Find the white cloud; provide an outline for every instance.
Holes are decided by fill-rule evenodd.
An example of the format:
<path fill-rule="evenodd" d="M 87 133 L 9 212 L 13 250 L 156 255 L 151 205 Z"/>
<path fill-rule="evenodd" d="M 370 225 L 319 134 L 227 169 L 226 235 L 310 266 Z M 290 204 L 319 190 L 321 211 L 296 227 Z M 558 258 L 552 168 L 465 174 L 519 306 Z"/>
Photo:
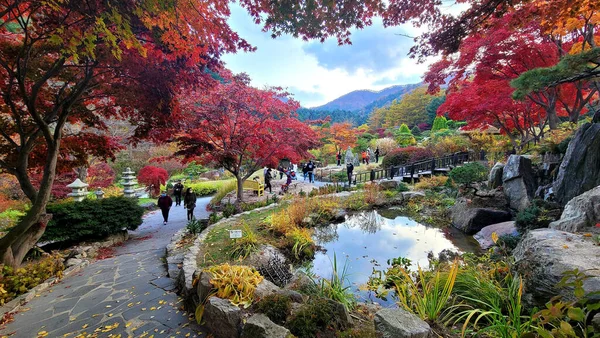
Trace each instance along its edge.
<path fill-rule="evenodd" d="M 257 48 L 257 52 L 226 55 L 223 58 L 228 68 L 235 72 L 246 72 L 251 76 L 253 85 L 258 87 L 269 86 L 278 86 L 287 87 L 304 106 L 309 107 L 321 105 L 353 90 L 364 89 L 378 90 L 396 84 L 418 83 L 428 64 L 417 64 L 416 60 L 410 59 L 407 55 L 413 40 L 396 34 L 401 33 L 413 36 L 421 31 L 409 25 L 384 30 L 380 23 L 353 34 L 356 44 L 349 46 L 336 46 L 334 41 L 326 41 L 323 45 L 316 42 L 307 42 L 288 36 L 272 39 L 269 33 L 261 33 L 261 27 L 254 24 L 243 9 L 234 5 L 229 23 L 239 34 Z"/>

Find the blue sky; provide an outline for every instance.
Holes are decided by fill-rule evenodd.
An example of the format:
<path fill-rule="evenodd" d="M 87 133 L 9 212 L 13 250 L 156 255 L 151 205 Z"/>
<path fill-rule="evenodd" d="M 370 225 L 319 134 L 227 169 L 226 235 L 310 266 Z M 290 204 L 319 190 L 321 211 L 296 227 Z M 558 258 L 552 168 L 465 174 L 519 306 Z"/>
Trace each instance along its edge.
<path fill-rule="evenodd" d="M 260 26 L 255 25 L 243 9 L 234 4 L 229 22 L 233 29 L 250 43 L 257 48 L 256 52 L 224 55 L 223 59 L 228 68 L 237 73 L 242 72 L 248 73 L 252 79 L 252 84 L 257 87 L 272 86 L 286 87 L 304 107 L 313 107 L 323 104 L 351 91 L 361 89 L 379 90 L 392 85 L 414 83 L 419 83 L 431 60 L 423 64 L 417 64 L 416 60 L 411 59 L 406 55 L 413 43 L 412 39 L 397 34 L 416 35 L 420 32 L 409 25 L 384 29 L 380 21 L 375 21 L 373 25 L 362 30 L 354 31 L 352 35 L 353 45 L 339 46 L 334 38 L 321 43 L 317 41 L 306 42 L 289 36 L 272 39 L 269 33 L 263 33 Z"/>

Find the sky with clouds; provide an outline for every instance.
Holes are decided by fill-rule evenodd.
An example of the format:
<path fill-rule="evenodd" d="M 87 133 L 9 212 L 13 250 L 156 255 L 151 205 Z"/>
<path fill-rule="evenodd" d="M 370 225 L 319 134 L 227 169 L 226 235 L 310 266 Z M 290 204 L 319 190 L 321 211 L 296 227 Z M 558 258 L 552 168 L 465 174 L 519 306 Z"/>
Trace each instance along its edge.
<path fill-rule="evenodd" d="M 331 38 L 323 43 L 316 41 L 306 42 L 286 35 L 273 40 L 268 33 L 263 33 L 260 26 L 256 25 L 243 9 L 234 4 L 229 22 L 233 29 L 250 43 L 257 48 L 256 52 L 232 54 L 222 57 L 228 68 L 237 73 L 242 72 L 248 73 L 252 79 L 252 84 L 257 87 L 272 86 L 286 87 L 304 107 L 319 106 L 353 90 L 364 89 L 379 90 L 392 85 L 418 83 L 430 62 L 418 64 L 416 60 L 411 59 L 406 55 L 413 44 L 413 39 L 401 35 L 416 36 L 419 31 L 410 25 L 388 28 L 384 28 L 381 21 L 375 21 L 373 25 L 362 30 L 354 31 L 352 35 L 352 45 L 338 46 L 336 38 Z"/>

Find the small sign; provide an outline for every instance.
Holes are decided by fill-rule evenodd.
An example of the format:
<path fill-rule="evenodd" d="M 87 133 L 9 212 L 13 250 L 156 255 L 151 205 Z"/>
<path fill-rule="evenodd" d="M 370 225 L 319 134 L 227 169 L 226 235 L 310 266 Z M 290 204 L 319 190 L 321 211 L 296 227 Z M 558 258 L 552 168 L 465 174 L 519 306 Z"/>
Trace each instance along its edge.
<path fill-rule="evenodd" d="M 229 235 L 230 239 L 241 238 L 242 238 L 242 230 L 229 230 Z"/>

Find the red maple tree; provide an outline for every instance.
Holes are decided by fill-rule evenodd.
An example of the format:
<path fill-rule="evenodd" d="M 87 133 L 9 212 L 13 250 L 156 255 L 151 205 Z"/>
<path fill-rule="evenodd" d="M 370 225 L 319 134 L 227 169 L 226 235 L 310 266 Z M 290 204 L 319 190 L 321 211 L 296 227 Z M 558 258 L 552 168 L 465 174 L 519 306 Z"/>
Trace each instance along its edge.
<path fill-rule="evenodd" d="M 263 90 L 251 87 L 247 75 L 232 76 L 225 74 L 225 80 L 208 93 L 195 91 L 188 94 L 184 107 L 189 114 L 184 132 L 176 136 L 180 151 L 176 155 L 184 155 L 187 160 L 195 160 L 201 163 L 219 165 L 236 176 L 238 189 L 237 197 L 239 202 L 243 201 L 243 182 L 257 170 L 265 166 L 275 167 L 280 159 L 286 158 L 293 162 L 310 156 L 307 150 L 318 145 L 318 136 L 309 126 L 299 121 L 294 114 L 298 107 L 298 103 L 288 97 L 288 94 L 277 88 Z"/>
<path fill-rule="evenodd" d="M 167 180 L 169 176 L 168 173 L 165 169 L 152 166 L 146 166 L 141 168 L 138 174 L 137 178 L 138 182 L 144 184 L 147 188 L 151 197 L 155 197 L 160 193 L 160 189 L 161 185 L 165 185 Z"/>

